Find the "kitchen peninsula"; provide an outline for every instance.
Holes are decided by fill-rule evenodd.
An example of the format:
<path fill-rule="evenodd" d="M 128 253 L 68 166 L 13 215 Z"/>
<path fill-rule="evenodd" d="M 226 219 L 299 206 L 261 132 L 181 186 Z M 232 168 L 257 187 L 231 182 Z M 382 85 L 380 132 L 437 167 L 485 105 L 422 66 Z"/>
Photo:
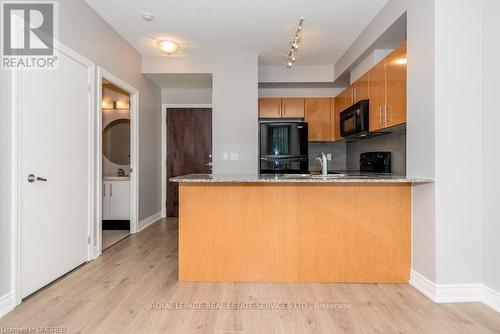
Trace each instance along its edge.
<path fill-rule="evenodd" d="M 326 177 L 306 175 L 286 176 L 262 175 L 218 175 L 197 174 L 172 178 L 171 182 L 180 182 L 179 215 L 179 281 L 256 282 L 355 282 L 378 283 L 407 283 L 409 279 L 410 264 L 411 188 L 420 183 L 432 182 L 428 179 L 374 175 L 330 175 Z"/>

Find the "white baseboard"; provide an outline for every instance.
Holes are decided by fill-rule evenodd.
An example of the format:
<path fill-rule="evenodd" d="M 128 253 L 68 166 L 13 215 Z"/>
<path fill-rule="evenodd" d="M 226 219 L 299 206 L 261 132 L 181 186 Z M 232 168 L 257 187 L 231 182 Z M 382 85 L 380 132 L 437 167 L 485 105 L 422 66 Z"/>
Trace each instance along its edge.
<path fill-rule="evenodd" d="M 424 276 L 417 272 L 412 269 L 410 273 L 410 277 L 409 284 L 433 301 L 435 301 L 436 292 L 436 288 L 435 284 Z"/>
<path fill-rule="evenodd" d="M 483 285 L 482 294 L 482 302 L 494 310 L 500 313 L 500 292 L 496 291 L 491 288 L 487 286 Z"/>
<path fill-rule="evenodd" d="M 409 284 L 436 303 L 453 303 L 476 302 L 481 302 L 498 312 L 500 312 L 500 293 L 482 284 L 436 284 L 421 274 L 411 269 L 410 279 Z"/>
<path fill-rule="evenodd" d="M 0 318 L 2 317 L 11 311 L 15 308 L 13 294 L 14 293 L 10 292 L 2 296 L 0 296 Z"/>
<path fill-rule="evenodd" d="M 158 212 L 147 218 L 139 222 L 138 227 L 138 232 L 142 231 L 143 230 L 154 223 L 158 221 L 162 218 L 162 213 L 160 212 Z"/>

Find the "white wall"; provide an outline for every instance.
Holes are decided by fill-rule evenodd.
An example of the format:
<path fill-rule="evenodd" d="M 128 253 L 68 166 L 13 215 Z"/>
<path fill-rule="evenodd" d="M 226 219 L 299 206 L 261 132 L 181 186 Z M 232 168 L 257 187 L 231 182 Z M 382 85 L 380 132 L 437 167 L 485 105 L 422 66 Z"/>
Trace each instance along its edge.
<path fill-rule="evenodd" d="M 482 141 L 482 77 L 481 73 L 482 27 L 482 1 L 456 0 L 440 0 L 435 2 L 435 111 L 436 133 L 435 143 L 436 213 L 436 249 L 437 269 L 436 284 L 457 284 L 481 282 L 481 263 L 482 193 L 481 189 L 482 161 L 481 147 Z M 473 83 L 465 86 L 464 82 Z"/>
<path fill-rule="evenodd" d="M 297 87 L 297 88 L 282 86 L 283 87 L 276 86 L 272 87 L 262 87 L 258 89 L 259 97 L 335 97 L 342 92 L 344 88 L 328 87 Z"/>
<path fill-rule="evenodd" d="M 155 213 L 160 212 L 161 192 L 161 158 L 160 141 L 161 133 L 160 122 L 161 118 L 160 89 L 150 81 L 145 79 L 141 72 L 141 56 L 115 31 L 83 1 L 77 0 L 59 1 L 60 30 L 60 39 L 63 43 L 133 86 L 140 90 L 140 127 L 139 131 L 140 143 L 140 168 L 139 181 L 140 189 L 139 218 L 143 219 Z M 11 222 L 12 211 L 10 207 L 12 166 L 12 157 L 10 153 L 11 133 L 11 98 L 9 90 L 11 83 L 8 72 L 1 71 L 0 79 L 1 86 L 0 105 L 0 146 L 2 154 L 0 162 L 0 298 L 4 292 L 11 290 L 10 278 L 11 274 L 9 259 L 11 255 L 9 246 L 10 240 L 10 231 L 8 226 Z"/>
<path fill-rule="evenodd" d="M 483 283 L 496 291 L 500 291 L 500 206 L 498 202 L 500 191 L 500 183 L 498 169 L 500 162 L 498 153 L 499 149 L 498 126 L 500 122 L 500 114 L 498 105 L 498 79 L 500 75 L 500 43 L 498 43 L 498 33 L 500 29 L 500 2 L 496 0 L 484 0 L 483 17 L 483 83 L 482 88 L 483 96 L 483 129 L 482 133 L 483 145 L 483 219 Z"/>
<path fill-rule="evenodd" d="M 163 88 L 161 91 L 161 100 L 162 104 L 212 104 L 212 88 Z"/>
<path fill-rule="evenodd" d="M 260 66 L 258 70 L 258 77 L 259 83 L 279 83 L 288 82 L 292 83 L 317 82 L 334 82 L 334 77 L 333 66 L 329 65 L 303 66 L 293 66 L 291 69 L 284 66 Z"/>
<path fill-rule="evenodd" d="M 257 173 L 257 153 L 258 89 L 257 85 L 258 79 L 258 63 L 256 54 L 226 54 L 220 55 L 206 55 L 202 57 L 179 58 L 171 57 L 143 57 L 142 73 L 212 73 L 213 77 L 212 117 L 213 121 L 213 153 L 214 173 Z M 238 153 L 239 161 L 223 160 L 223 152 Z"/>

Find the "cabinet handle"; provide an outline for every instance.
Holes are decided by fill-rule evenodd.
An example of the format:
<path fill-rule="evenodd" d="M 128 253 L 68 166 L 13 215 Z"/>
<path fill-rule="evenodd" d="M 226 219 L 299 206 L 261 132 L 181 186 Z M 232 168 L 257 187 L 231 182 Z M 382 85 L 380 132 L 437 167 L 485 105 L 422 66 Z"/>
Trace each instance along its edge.
<path fill-rule="evenodd" d="M 357 100 L 357 88 L 355 88 L 354 91 L 354 102 L 358 101 Z"/>
<path fill-rule="evenodd" d="M 282 115 L 282 104 L 280 104 L 282 103 L 278 104 L 278 117 L 281 117 Z"/>
<path fill-rule="evenodd" d="M 283 107 L 283 116 L 287 115 L 286 114 L 286 104 L 284 104 Z"/>
<path fill-rule="evenodd" d="M 384 114 L 385 124 L 387 127 L 387 109 L 388 109 L 387 105 L 384 105 Z"/>
<path fill-rule="evenodd" d="M 110 184 L 110 196 L 114 195 L 112 193 L 112 184 Z"/>
<path fill-rule="evenodd" d="M 382 122 L 382 106 L 380 106 L 379 109 L 379 123 L 381 126 Z"/>
<path fill-rule="evenodd" d="M 105 198 L 106 194 L 106 184 L 103 184 L 103 195 Z"/>

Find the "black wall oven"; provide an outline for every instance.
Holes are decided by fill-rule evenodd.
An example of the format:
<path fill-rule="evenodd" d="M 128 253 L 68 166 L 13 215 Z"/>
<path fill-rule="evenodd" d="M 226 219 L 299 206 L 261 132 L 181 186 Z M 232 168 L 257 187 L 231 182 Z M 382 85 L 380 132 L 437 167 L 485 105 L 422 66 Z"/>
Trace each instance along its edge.
<path fill-rule="evenodd" d="M 259 170 L 261 174 L 297 174 L 308 173 L 308 124 L 305 122 L 261 122 L 259 127 L 260 139 L 259 143 L 260 149 L 260 166 Z"/>

